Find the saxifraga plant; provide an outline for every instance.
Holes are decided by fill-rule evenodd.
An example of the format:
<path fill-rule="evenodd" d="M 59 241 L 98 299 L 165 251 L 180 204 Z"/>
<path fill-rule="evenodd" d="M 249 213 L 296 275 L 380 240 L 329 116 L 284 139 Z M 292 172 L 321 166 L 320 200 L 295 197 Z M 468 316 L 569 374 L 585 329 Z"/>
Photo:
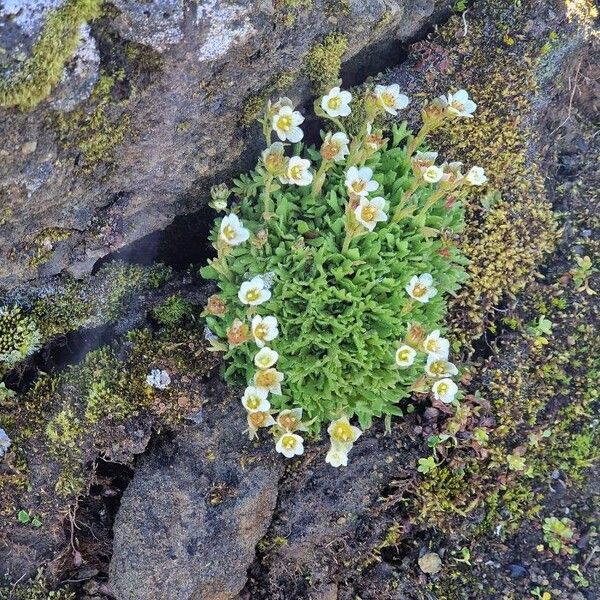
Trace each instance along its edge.
<path fill-rule="evenodd" d="M 343 122 L 358 100 L 336 86 L 315 102 L 315 114 L 331 121 L 335 131 L 323 132 L 321 148 L 303 147 L 302 116 L 287 97 L 269 104 L 261 120 L 267 146 L 255 170 L 236 179 L 233 191 L 223 185 L 213 188 L 212 207 L 228 213 L 217 221 L 211 235 L 218 256 L 200 271 L 205 278 L 217 280 L 221 293 L 210 298 L 206 308 L 207 334 L 215 350 L 225 352 L 227 382 L 247 385 L 242 399 L 252 439 L 261 427 L 270 427 L 278 450 L 288 458 L 303 453 L 302 431 L 318 432 L 326 421 L 332 445 L 325 460 L 334 466 L 346 465 L 348 452 L 362 431 L 348 421 L 355 416 L 362 430 L 370 426 L 374 417 L 400 416 L 411 391 L 432 392 L 434 402 L 457 403 L 456 367 L 448 361 L 449 341 L 441 336 L 448 294 L 454 294 L 465 279 L 464 261 L 454 239 L 463 226 L 463 201 L 471 187 L 487 182 L 482 168 L 473 166 L 464 176 L 459 162 L 436 165 L 437 153 L 423 150 L 427 135 L 446 120 L 471 117 L 476 107 L 464 90 L 434 100 L 423 107 L 423 127 L 413 136 L 404 122 L 387 133 L 374 127 L 375 119 L 385 113 L 395 115 L 410 102 L 397 85 L 377 86 L 363 96 L 365 119 L 358 134 L 350 139 Z M 227 208 L 232 191 L 236 200 Z M 280 139 L 272 143 L 273 132 Z"/>

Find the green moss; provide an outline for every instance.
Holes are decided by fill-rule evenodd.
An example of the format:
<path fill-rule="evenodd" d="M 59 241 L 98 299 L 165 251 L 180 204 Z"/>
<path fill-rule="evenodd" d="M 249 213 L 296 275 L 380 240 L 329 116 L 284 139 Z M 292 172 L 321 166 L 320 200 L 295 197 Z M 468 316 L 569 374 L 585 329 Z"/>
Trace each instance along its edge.
<path fill-rule="evenodd" d="M 7 108 L 16 107 L 25 110 L 33 108 L 48 96 L 53 86 L 60 81 L 66 63 L 73 55 L 80 40 L 80 28 L 82 24 L 99 16 L 102 0 L 67 0 L 64 4 L 49 15 L 38 40 L 33 47 L 31 55 L 15 73 L 0 81 L 0 106 Z"/>
<path fill-rule="evenodd" d="M 328 91 L 329 88 L 338 82 L 343 55 L 348 47 L 348 41 L 346 36 L 338 32 L 332 32 L 326 36 L 323 42 L 314 46 L 309 52 L 305 58 L 304 65 L 304 72 L 310 81 L 316 94 L 322 94 Z"/>
<path fill-rule="evenodd" d="M 41 336 L 36 323 L 34 319 L 25 314 L 21 308 L 17 306 L 11 307 L 0 307 L 0 374 L 5 370 L 11 368 L 40 347 Z"/>
<path fill-rule="evenodd" d="M 153 312 L 154 316 L 161 325 L 168 327 L 175 327 L 181 324 L 186 319 L 193 318 L 192 310 L 193 306 L 190 302 L 182 298 L 181 294 L 174 294 L 168 298 L 158 307 Z"/>
<path fill-rule="evenodd" d="M 61 241 L 68 239 L 72 235 L 70 231 L 59 228 L 46 228 L 37 234 L 27 246 L 33 252 L 29 262 L 29 266 L 34 269 L 49 261 L 55 250 L 54 246 Z"/>
<path fill-rule="evenodd" d="M 85 108 L 80 108 L 68 113 L 62 113 L 58 114 L 56 121 L 60 141 L 63 146 L 69 148 L 76 148 L 81 152 L 84 162 L 82 167 L 84 171 L 90 171 L 100 164 L 111 164 L 113 151 L 123 140 L 129 128 L 130 116 L 118 108 L 111 110 L 113 88 L 117 82 L 122 81 L 126 75 L 121 69 L 111 74 L 102 73 L 91 95 L 90 102 L 94 107 L 91 112 Z"/>
<path fill-rule="evenodd" d="M 314 6 L 314 0 L 273 0 L 273 6 L 277 17 L 285 26 L 289 27 L 293 26 L 300 11 L 309 9 Z"/>

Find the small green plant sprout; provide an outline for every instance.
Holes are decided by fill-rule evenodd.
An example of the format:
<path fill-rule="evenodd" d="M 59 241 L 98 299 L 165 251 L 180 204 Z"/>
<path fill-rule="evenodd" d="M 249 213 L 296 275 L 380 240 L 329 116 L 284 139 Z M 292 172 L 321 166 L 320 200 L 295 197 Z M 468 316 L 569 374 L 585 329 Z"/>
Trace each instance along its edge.
<path fill-rule="evenodd" d="M 424 474 L 427 474 L 433 471 L 438 467 L 433 456 L 430 456 L 425 458 L 419 458 L 418 461 L 417 471 Z"/>
<path fill-rule="evenodd" d="M 25 510 L 20 510 L 17 514 L 17 520 L 20 524 L 25 525 L 30 525 L 33 527 L 38 528 L 42 526 L 42 522 L 38 516 L 32 515 L 29 511 Z"/>
<path fill-rule="evenodd" d="M 531 592 L 533 597 L 538 599 L 539 600 L 552 600 L 552 595 L 547 591 L 542 591 L 540 587 L 536 586 Z"/>
<path fill-rule="evenodd" d="M 533 338 L 534 345 L 537 347 L 541 347 L 548 344 L 548 337 L 552 335 L 552 329 L 553 323 L 543 315 L 542 315 L 527 327 L 527 331 Z"/>
<path fill-rule="evenodd" d="M 374 125 L 382 115 L 397 116 L 410 102 L 396 84 L 369 88 L 361 99 L 335 85 L 314 102 L 315 113 L 330 124 L 317 147 L 303 145 L 303 116 L 288 97 L 269 102 L 259 120 L 267 146 L 254 170 L 235 179 L 233 188 L 212 189 L 212 206 L 226 213 L 217 219 L 210 238 L 217 253 L 200 272 L 205 278 L 216 280 L 221 291 L 211 297 L 203 313 L 206 319 L 205 335 L 214 351 L 223 352 L 228 365 L 223 373 L 229 383 L 245 386 L 241 402 L 247 414 L 248 436 L 254 440 L 263 428 L 273 433 L 277 452 L 288 458 L 304 453 L 303 431 L 316 436 L 325 423 L 331 441 L 325 460 L 334 467 L 346 466 L 350 450 L 373 419 L 404 415 L 411 392 L 430 393 L 432 402 L 458 406 L 457 367 L 449 361 L 450 343 L 443 335 L 447 296 L 456 293 L 466 278 L 465 259 L 457 249 L 456 235 L 464 225 L 464 203 L 468 195 L 488 181 L 482 168 L 473 165 L 464 175 L 461 162 L 438 162 L 438 153 L 427 146 L 427 137 L 444 123 L 472 117 L 477 106 L 463 89 L 424 104 L 422 128 L 414 135 L 403 122 L 386 132 Z M 355 110 L 365 118 L 349 130 L 344 122 Z"/>
<path fill-rule="evenodd" d="M 573 554 L 575 551 L 574 544 L 576 540 L 575 533 L 574 522 L 570 519 L 564 517 L 560 519 L 553 516 L 545 519 L 542 527 L 543 531 L 544 539 L 552 551 L 556 554 Z"/>
<path fill-rule="evenodd" d="M 516 452 L 514 452 L 506 456 L 509 470 L 516 471 L 524 471 L 526 467 L 526 462 L 524 457 Z"/>
<path fill-rule="evenodd" d="M 575 258 L 577 266 L 572 269 L 571 273 L 574 282 L 577 287 L 577 291 L 586 293 L 589 295 L 594 295 L 597 293 L 589 286 L 589 281 L 592 275 L 598 271 L 593 265 L 591 258 L 587 255 L 583 257 L 576 255 Z"/>

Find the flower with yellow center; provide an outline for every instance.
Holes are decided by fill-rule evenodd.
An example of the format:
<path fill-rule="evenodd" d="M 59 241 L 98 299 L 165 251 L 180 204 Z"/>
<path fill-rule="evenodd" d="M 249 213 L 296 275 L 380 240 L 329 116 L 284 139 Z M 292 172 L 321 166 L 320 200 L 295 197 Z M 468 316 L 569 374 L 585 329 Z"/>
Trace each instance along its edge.
<path fill-rule="evenodd" d="M 430 167 L 434 165 L 436 160 L 438 156 L 438 152 L 425 152 L 417 151 L 411 160 L 411 164 L 413 172 L 417 176 L 422 176 L 425 171 Z"/>
<path fill-rule="evenodd" d="M 282 395 L 281 384 L 284 378 L 284 374 L 278 371 L 274 368 L 268 368 L 266 369 L 262 369 L 255 373 L 254 378 L 254 385 L 258 388 L 272 393 L 276 395 Z"/>
<path fill-rule="evenodd" d="M 262 369 L 267 369 L 274 366 L 277 362 L 279 357 L 278 353 L 265 346 L 255 355 L 254 359 L 254 363 L 257 368 Z"/>
<path fill-rule="evenodd" d="M 328 93 L 321 98 L 321 107 L 326 114 L 330 117 L 344 117 L 350 115 L 351 111 L 349 104 L 352 99 L 351 93 L 347 91 L 341 91 L 339 86 L 335 86 Z"/>
<path fill-rule="evenodd" d="M 487 178 L 484 170 L 482 167 L 472 166 L 465 178 L 468 183 L 474 186 L 479 186 L 483 185 L 487 182 Z"/>
<path fill-rule="evenodd" d="M 457 386 L 450 378 L 444 378 L 435 382 L 432 387 L 432 391 L 435 399 L 447 404 L 451 403 L 454 399 L 458 390 Z"/>
<path fill-rule="evenodd" d="M 359 428 L 350 424 L 348 418 L 344 416 L 330 423 L 327 430 L 332 442 L 336 442 L 342 445 L 351 447 L 354 442 L 359 438 L 362 432 Z"/>
<path fill-rule="evenodd" d="M 311 164 L 309 160 L 297 156 L 290 158 L 288 163 L 286 172 L 284 177 L 279 177 L 283 183 L 291 183 L 300 186 L 306 186 L 311 184 L 313 180 L 313 175 L 310 169 Z"/>
<path fill-rule="evenodd" d="M 251 281 L 243 282 L 238 293 L 238 297 L 243 304 L 253 306 L 259 305 L 267 301 L 271 298 L 271 292 L 266 288 L 265 283 L 262 277 L 256 276 Z"/>
<path fill-rule="evenodd" d="M 343 160 L 349 153 L 349 149 L 348 145 L 350 141 L 347 135 L 341 131 L 334 134 L 330 132 L 327 133 L 322 146 L 320 152 L 324 160 L 337 162 Z"/>
<path fill-rule="evenodd" d="M 299 142 L 303 137 L 303 133 L 299 125 L 304 122 L 304 118 L 299 111 L 294 111 L 292 107 L 286 105 L 281 107 L 273 117 L 272 124 L 273 129 L 281 141 L 289 141 L 293 143 Z"/>
<path fill-rule="evenodd" d="M 435 378 L 446 378 L 458 374 L 458 369 L 454 364 L 433 354 L 429 354 L 425 369 L 428 376 Z"/>
<path fill-rule="evenodd" d="M 236 246 L 248 240 L 250 233 L 248 229 L 244 228 L 241 220 L 234 214 L 229 214 L 221 220 L 219 239 L 226 244 L 232 246 Z"/>
<path fill-rule="evenodd" d="M 433 184 L 439 182 L 442 178 L 444 174 L 443 169 L 435 165 L 431 165 L 422 172 L 422 177 L 425 182 Z"/>
<path fill-rule="evenodd" d="M 282 454 L 287 458 L 293 458 L 291 457 L 302 455 L 304 451 L 303 438 L 297 434 L 287 432 L 280 436 L 276 443 L 276 451 Z"/>
<path fill-rule="evenodd" d="M 268 392 L 262 389 L 260 389 L 254 386 L 247 386 L 241 400 L 244 407 L 249 413 L 258 412 L 267 412 L 270 408 L 270 402 L 267 400 Z"/>
<path fill-rule="evenodd" d="M 302 422 L 303 412 L 302 408 L 296 408 L 294 409 L 286 409 L 281 411 L 277 417 L 277 425 L 283 430 L 290 432 L 298 430 L 306 432 L 307 428 Z"/>
<path fill-rule="evenodd" d="M 467 90 L 460 90 L 455 93 L 448 93 L 445 99 L 447 106 L 447 110 L 449 114 L 459 117 L 471 118 L 476 109 L 476 104 L 470 99 Z"/>
<path fill-rule="evenodd" d="M 401 345 L 397 350 L 395 354 L 395 361 L 398 366 L 404 368 L 412 366 L 414 364 L 416 356 L 416 350 L 408 345 Z"/>
<path fill-rule="evenodd" d="M 268 316 L 264 317 L 257 315 L 255 315 L 252 320 L 251 327 L 253 337 L 258 347 L 260 348 L 264 347 L 266 342 L 269 342 L 277 338 L 279 333 L 277 319 L 273 316 Z"/>
<path fill-rule="evenodd" d="M 338 444 L 332 441 L 331 445 L 329 449 L 325 458 L 325 462 L 331 465 L 332 467 L 337 468 L 341 466 L 347 466 L 348 462 L 348 456 L 349 448 L 346 446 Z"/>
<path fill-rule="evenodd" d="M 249 428 L 248 431 L 250 439 L 255 439 L 258 429 L 271 426 L 275 424 L 275 420 L 269 412 L 263 412 L 257 411 L 255 412 L 251 412 L 247 414 L 247 420 Z"/>
<path fill-rule="evenodd" d="M 440 359 L 447 360 L 449 353 L 449 341 L 445 338 L 441 337 L 440 330 L 435 330 L 428 334 L 423 343 L 423 349 L 430 355 L 432 355 Z"/>
<path fill-rule="evenodd" d="M 283 143 L 279 142 L 274 142 L 262 152 L 262 161 L 267 171 L 272 175 L 277 176 L 285 173 L 287 160 L 285 156 L 285 149 Z"/>
<path fill-rule="evenodd" d="M 355 216 L 358 222 L 370 231 L 373 231 L 377 223 L 387 221 L 388 217 L 383 209 L 385 205 L 385 199 L 382 197 L 377 197 L 370 199 L 361 196 L 359 204 L 354 211 Z"/>
<path fill-rule="evenodd" d="M 437 290 L 433 285 L 433 279 L 430 273 L 425 273 L 419 276 L 413 276 L 405 288 L 408 294 L 414 299 L 422 303 L 426 303 L 437 294 Z"/>
<path fill-rule="evenodd" d="M 373 172 L 371 168 L 367 167 L 358 168 L 354 166 L 350 167 L 346 173 L 345 184 L 349 194 L 355 196 L 362 196 L 366 197 L 369 193 L 377 190 L 379 186 L 378 182 L 373 180 Z"/>
<path fill-rule="evenodd" d="M 409 98 L 405 95 L 400 93 L 400 89 L 398 84 L 393 84 L 388 86 L 378 85 L 375 88 L 374 92 L 377 99 L 378 105 L 391 115 L 397 115 L 397 111 L 406 108 L 409 103 Z"/>

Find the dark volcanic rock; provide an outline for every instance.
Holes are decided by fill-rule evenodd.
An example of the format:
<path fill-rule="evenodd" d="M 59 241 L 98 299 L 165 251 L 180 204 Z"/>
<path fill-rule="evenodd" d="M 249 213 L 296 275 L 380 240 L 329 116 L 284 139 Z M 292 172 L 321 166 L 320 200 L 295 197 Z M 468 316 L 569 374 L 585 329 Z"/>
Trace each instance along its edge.
<path fill-rule="evenodd" d="M 277 459 L 266 443 L 260 452 L 252 452 L 250 443 L 241 433 L 246 422 L 238 404 L 207 408 L 202 425 L 188 430 L 144 458 L 124 496 L 115 526 L 114 552 L 110 571 L 112 588 L 118 599 L 225 600 L 234 597 L 245 585 L 247 569 L 254 559 L 255 546 L 267 530 L 276 504 L 278 481 L 283 468 L 283 461 Z"/>
<path fill-rule="evenodd" d="M 333 30 L 347 36 L 348 46 L 343 58 L 349 69 L 348 79 L 377 71 L 400 58 L 402 45 L 439 17 L 449 3 L 436 0 L 351 0 L 346 3 L 316 0 L 311 8 L 290 9 L 269 0 L 184 2 L 171 0 L 140 1 L 117 0 L 109 14 L 92 26 L 92 40 L 84 32 L 79 54 L 67 68 L 64 79 L 48 100 L 29 113 L 0 109 L 0 287 L 66 270 L 78 276 L 90 271 L 97 259 L 169 224 L 176 215 L 197 210 L 205 201 L 210 183 L 254 162 L 258 153 L 258 128 L 243 129 L 240 122 L 249 99 L 265 96 L 285 77 L 284 91 L 301 104 L 313 97 L 304 70 L 306 55 Z M 6 43 L 26 57 L 48 11 L 60 2 L 31 1 L 21 6 L 17 17 L 0 12 L 0 31 L 11 36 Z M 98 110 L 98 97 L 85 99 L 98 72 L 93 38 L 98 41 L 101 69 L 108 73 L 120 72 L 126 77 L 109 93 L 109 103 Z M 43 260 L 33 260 L 42 246 Z"/>

